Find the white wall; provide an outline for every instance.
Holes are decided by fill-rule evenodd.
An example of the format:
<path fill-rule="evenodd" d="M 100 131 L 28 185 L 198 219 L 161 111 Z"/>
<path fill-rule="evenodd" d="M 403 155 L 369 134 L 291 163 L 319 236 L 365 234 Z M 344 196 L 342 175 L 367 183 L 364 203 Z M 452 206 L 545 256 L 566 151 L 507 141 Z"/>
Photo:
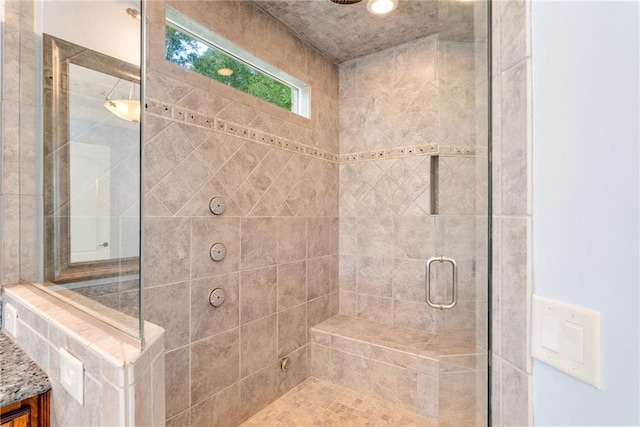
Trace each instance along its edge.
<path fill-rule="evenodd" d="M 534 277 L 536 294 L 584 306 L 602 312 L 603 330 L 603 389 L 598 390 L 537 361 L 534 366 L 534 419 L 536 425 L 640 425 L 639 278 L 639 83 L 639 2 L 554 2 L 534 0 L 532 6 L 533 176 L 534 196 L 533 235 Z"/>

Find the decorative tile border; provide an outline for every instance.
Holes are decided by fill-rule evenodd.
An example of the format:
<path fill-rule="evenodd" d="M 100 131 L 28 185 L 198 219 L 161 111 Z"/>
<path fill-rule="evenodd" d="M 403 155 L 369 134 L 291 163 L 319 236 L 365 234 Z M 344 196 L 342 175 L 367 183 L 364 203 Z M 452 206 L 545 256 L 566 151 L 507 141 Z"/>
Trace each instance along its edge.
<path fill-rule="evenodd" d="M 475 148 L 471 146 L 445 146 L 434 143 L 432 144 L 386 149 L 375 150 L 364 152 L 359 152 L 340 155 L 340 163 L 348 163 L 371 160 L 429 155 L 467 156 L 475 154 Z"/>
<path fill-rule="evenodd" d="M 290 151 L 316 158 L 326 160 L 334 163 L 338 163 L 339 159 L 338 155 L 304 144 L 278 136 L 266 133 L 217 118 L 204 115 L 177 105 L 166 103 L 153 99 L 147 99 L 146 104 L 146 112 L 153 115 L 163 117 L 174 121 L 183 123 L 224 133 L 248 140 Z"/>
<path fill-rule="evenodd" d="M 232 135 L 237 137 L 267 145 L 340 164 L 383 159 L 431 155 L 466 156 L 476 154 L 475 146 L 445 146 L 435 143 L 430 144 L 359 152 L 338 155 L 301 143 L 213 117 L 204 115 L 180 106 L 149 98 L 146 102 L 146 113 L 175 121 Z"/>

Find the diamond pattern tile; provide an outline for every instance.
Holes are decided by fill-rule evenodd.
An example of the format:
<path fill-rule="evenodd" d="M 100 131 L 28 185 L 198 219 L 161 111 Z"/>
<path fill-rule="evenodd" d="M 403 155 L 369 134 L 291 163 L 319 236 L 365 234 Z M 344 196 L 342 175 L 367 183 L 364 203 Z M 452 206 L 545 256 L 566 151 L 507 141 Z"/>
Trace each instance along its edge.
<path fill-rule="evenodd" d="M 193 132 L 193 127 L 171 123 L 158 131 L 148 144 L 147 151 L 161 167 L 149 169 L 154 172 L 147 175 L 146 184 L 149 196 L 158 201 L 173 215 L 208 215 L 200 206 L 214 196 L 223 196 L 227 202 L 227 215 L 240 216 L 337 216 L 338 166 L 330 162 L 287 151 L 200 128 Z M 156 146 L 159 152 L 153 156 Z"/>

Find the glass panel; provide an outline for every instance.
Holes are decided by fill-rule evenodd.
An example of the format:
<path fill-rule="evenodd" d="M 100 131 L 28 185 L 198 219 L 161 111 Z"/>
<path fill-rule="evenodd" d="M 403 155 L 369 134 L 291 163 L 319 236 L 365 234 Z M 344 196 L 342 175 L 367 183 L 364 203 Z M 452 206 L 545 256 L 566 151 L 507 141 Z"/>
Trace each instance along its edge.
<path fill-rule="evenodd" d="M 210 28 L 205 27 L 195 20 L 167 6 L 165 24 L 165 58 L 171 62 L 201 74 L 268 102 L 307 118 L 311 118 L 311 109 L 310 88 L 308 84 L 255 55 L 234 42 L 223 37 Z"/>
<path fill-rule="evenodd" d="M 170 26 L 166 26 L 166 59 L 174 63 L 266 101 L 285 109 L 292 111 L 292 88 L 264 74 L 252 67 L 241 62 L 217 49 L 202 42 Z"/>
<path fill-rule="evenodd" d="M 44 248 L 41 283 L 46 290 L 113 326 L 137 338 L 141 337 L 140 299 L 141 189 L 141 90 L 140 53 L 141 29 L 140 8 L 129 2 L 45 2 L 41 17 L 43 30 L 43 183 L 43 236 Z"/>

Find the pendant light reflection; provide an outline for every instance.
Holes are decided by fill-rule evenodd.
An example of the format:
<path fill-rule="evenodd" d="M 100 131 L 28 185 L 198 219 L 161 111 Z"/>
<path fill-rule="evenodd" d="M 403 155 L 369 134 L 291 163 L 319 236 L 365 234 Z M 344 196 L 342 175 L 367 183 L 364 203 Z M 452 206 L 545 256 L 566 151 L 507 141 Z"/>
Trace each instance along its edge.
<path fill-rule="evenodd" d="M 120 83 L 122 79 L 119 79 L 107 96 L 104 105 L 105 108 L 118 117 L 124 120 L 137 123 L 140 121 L 140 100 L 134 99 L 135 83 L 131 82 L 131 87 L 128 99 L 121 98 L 117 99 L 112 99 L 111 97 Z"/>
<path fill-rule="evenodd" d="M 393 11 L 397 8 L 398 4 L 398 0 L 369 0 L 367 4 L 367 8 L 369 12 L 375 15 L 385 15 Z"/>

